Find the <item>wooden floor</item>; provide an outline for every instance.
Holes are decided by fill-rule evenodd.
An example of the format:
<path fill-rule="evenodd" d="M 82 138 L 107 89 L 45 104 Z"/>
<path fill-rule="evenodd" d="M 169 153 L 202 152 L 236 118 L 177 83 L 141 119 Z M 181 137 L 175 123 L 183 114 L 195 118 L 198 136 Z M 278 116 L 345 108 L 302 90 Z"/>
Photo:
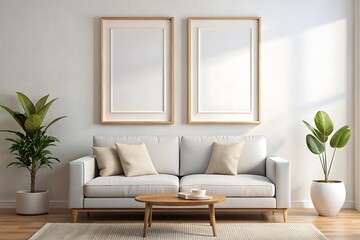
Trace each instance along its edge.
<path fill-rule="evenodd" d="M 330 239 L 337 239 L 342 240 L 349 239 L 360 240 L 360 213 L 355 210 L 349 209 L 342 210 L 337 217 L 321 217 L 312 209 L 290 209 L 288 215 L 288 223 L 312 223 L 324 234 Z M 13 240 L 28 239 L 46 223 L 52 223 L 71 222 L 71 215 L 69 210 L 65 209 L 51 209 L 49 214 L 37 216 L 21 216 L 16 214 L 14 209 L 0 209 L 0 240 Z M 282 222 L 282 214 L 279 212 L 274 214 L 267 212 L 248 213 L 244 212 L 233 213 L 223 212 L 216 212 L 217 223 L 253 223 Z M 113 223 L 136 222 L 143 222 L 143 212 L 135 213 L 92 213 L 88 216 L 84 213 L 79 214 L 78 223 Z M 154 223 L 159 222 L 208 222 L 208 212 L 183 213 L 185 212 L 178 213 L 158 212 L 154 211 L 153 220 Z"/>

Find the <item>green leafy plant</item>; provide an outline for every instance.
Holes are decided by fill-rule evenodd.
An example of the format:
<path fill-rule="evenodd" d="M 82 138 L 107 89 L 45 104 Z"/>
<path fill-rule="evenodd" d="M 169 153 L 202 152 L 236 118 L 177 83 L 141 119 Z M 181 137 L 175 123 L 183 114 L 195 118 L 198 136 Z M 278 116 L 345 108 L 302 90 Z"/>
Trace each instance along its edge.
<path fill-rule="evenodd" d="M 316 127 L 311 126 L 307 121 L 303 121 L 306 126 L 311 132 L 313 134 L 308 134 L 306 137 L 306 141 L 308 149 L 314 154 L 318 155 L 320 160 L 324 175 L 324 182 L 329 183 L 329 176 L 333 163 L 336 151 L 336 149 L 344 147 L 348 142 L 351 136 L 351 128 L 347 125 L 342 127 L 333 134 L 330 140 L 330 147 L 333 148 L 330 162 L 328 160 L 326 144 L 330 137 L 333 132 L 334 128 L 333 121 L 327 113 L 323 111 L 318 111 L 315 116 L 314 121 Z"/>
<path fill-rule="evenodd" d="M 6 138 L 7 141 L 11 142 L 10 152 L 15 155 L 16 160 L 8 164 L 7 167 L 12 166 L 16 166 L 20 168 L 25 168 L 30 172 L 31 182 L 31 192 L 36 192 L 35 188 L 36 176 L 37 171 L 41 168 L 46 167 L 52 168 L 53 161 L 59 161 L 59 158 L 52 157 L 52 154 L 47 147 L 56 146 L 55 142 L 60 142 L 57 138 L 47 135 L 46 132 L 49 127 L 66 116 L 59 117 L 51 121 L 47 126 L 43 126 L 43 122 L 50 107 L 56 99 L 47 102 L 49 95 L 44 96 L 34 104 L 26 95 L 20 92 L 17 92 L 18 99 L 22 106 L 25 113 L 21 113 L 13 110 L 8 107 L 1 105 L 0 106 L 10 114 L 23 130 L 23 132 L 8 130 L 0 130 L 2 132 L 9 132 L 16 136 L 12 138 Z"/>

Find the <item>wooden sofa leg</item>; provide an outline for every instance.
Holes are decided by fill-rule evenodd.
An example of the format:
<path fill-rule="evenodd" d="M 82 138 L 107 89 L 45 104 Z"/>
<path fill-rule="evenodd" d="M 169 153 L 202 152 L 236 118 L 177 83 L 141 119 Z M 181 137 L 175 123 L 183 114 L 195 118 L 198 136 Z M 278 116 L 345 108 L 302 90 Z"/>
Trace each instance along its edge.
<path fill-rule="evenodd" d="M 283 212 L 284 223 L 285 222 L 287 222 L 287 217 L 288 209 L 284 209 Z"/>
<path fill-rule="evenodd" d="M 72 209 L 72 219 L 73 223 L 76 223 L 77 221 L 78 214 L 78 210 L 76 209 Z"/>

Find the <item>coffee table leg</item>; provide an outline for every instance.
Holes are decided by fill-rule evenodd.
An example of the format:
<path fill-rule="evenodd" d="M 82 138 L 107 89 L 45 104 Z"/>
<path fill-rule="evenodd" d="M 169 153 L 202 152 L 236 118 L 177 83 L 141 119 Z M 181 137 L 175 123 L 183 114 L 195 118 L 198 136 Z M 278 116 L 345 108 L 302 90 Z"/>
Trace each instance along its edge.
<path fill-rule="evenodd" d="M 149 218 L 149 222 L 148 226 L 151 227 L 152 223 L 152 217 L 153 209 L 151 204 L 150 207 Z"/>
<path fill-rule="evenodd" d="M 149 218 L 150 212 L 152 208 L 152 205 L 148 203 L 145 204 L 145 209 L 144 224 L 143 236 L 144 238 L 146 237 L 147 229 L 149 222 Z"/>
<path fill-rule="evenodd" d="M 209 204 L 208 207 L 209 205 L 209 209 L 210 225 L 212 226 L 213 236 L 217 236 L 216 229 L 215 213 L 215 211 L 214 204 Z"/>

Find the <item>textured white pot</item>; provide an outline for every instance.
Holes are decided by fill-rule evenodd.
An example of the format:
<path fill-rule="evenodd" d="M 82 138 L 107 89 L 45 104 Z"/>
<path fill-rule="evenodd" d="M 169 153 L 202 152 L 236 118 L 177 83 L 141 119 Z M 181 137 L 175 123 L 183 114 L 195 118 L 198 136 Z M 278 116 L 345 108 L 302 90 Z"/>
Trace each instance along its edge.
<path fill-rule="evenodd" d="M 327 183 L 315 180 L 311 184 L 311 197 L 313 204 L 319 215 L 324 216 L 336 216 L 342 207 L 345 201 L 346 193 L 345 186 L 342 181 L 334 181 Z"/>
<path fill-rule="evenodd" d="M 23 190 L 21 191 L 17 191 L 16 196 L 16 211 L 18 214 L 25 215 L 36 215 L 48 213 L 49 205 L 49 191 L 45 190 L 40 190 L 33 193 L 27 190 Z"/>

